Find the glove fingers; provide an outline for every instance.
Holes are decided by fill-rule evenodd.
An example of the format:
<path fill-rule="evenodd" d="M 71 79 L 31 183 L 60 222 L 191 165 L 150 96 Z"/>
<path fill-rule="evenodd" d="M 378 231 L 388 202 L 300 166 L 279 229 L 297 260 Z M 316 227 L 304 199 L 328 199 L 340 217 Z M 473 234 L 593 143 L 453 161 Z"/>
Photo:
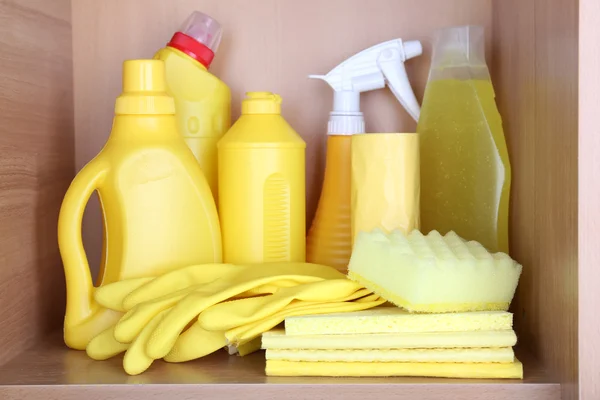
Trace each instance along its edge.
<path fill-rule="evenodd" d="M 188 323 L 210 306 L 229 299 L 234 296 L 254 288 L 277 281 L 280 277 L 276 276 L 264 276 L 259 279 L 249 279 L 241 274 L 239 283 L 235 284 L 231 281 L 225 280 L 218 280 L 202 286 L 196 291 L 183 298 L 164 318 L 150 338 L 146 350 L 147 354 L 155 359 L 164 358 L 169 352 Z M 246 267 L 243 271 L 255 270 L 254 275 L 265 274 L 257 267 Z M 322 279 L 309 276 L 301 276 L 300 279 L 310 282 Z M 281 279 L 291 279 L 296 277 L 285 276 Z"/>
<path fill-rule="evenodd" d="M 385 300 L 381 298 L 378 294 L 373 293 L 369 295 L 358 299 L 354 302 L 359 303 L 367 303 L 379 301 L 385 302 Z"/>
<path fill-rule="evenodd" d="M 148 356 L 145 351 L 146 343 L 152 332 L 163 318 L 168 311 L 164 310 L 154 316 L 130 345 L 123 359 L 123 366 L 126 372 L 130 375 L 137 375 L 148 369 L 154 361 L 154 359 Z"/>
<path fill-rule="evenodd" d="M 102 306 L 117 311 L 125 312 L 126 311 L 123 306 L 123 301 L 125 297 L 143 285 L 151 281 L 154 278 L 148 277 L 140 278 L 119 281 L 100 287 L 94 290 L 94 300 Z"/>
<path fill-rule="evenodd" d="M 251 298 L 227 302 L 217 304 L 207 309 L 197 319 L 206 330 L 227 330 L 261 320 L 281 310 L 295 300 L 319 302 L 347 301 L 349 296 L 361 290 L 361 286 L 348 279 L 338 279 L 334 280 L 324 280 L 281 289 L 270 296 Z"/>
<path fill-rule="evenodd" d="M 372 295 L 372 291 L 362 288 L 364 289 L 360 289 L 343 300 L 346 301 L 353 301 L 364 297 L 368 295 Z M 375 299 L 377 299 L 376 298 L 372 298 Z M 378 298 L 379 296 L 376 297 Z"/>
<path fill-rule="evenodd" d="M 230 264 L 204 264 L 200 265 L 195 265 L 179 269 L 165 274 L 147 283 L 130 294 L 124 301 L 124 306 L 129 309 L 140 303 L 155 299 L 186 288 L 194 285 L 205 284 L 220 279 L 224 279 L 228 278 L 242 270 L 242 267 Z"/>
<path fill-rule="evenodd" d="M 248 298 L 266 294 L 271 294 L 282 288 L 296 286 L 300 283 L 296 280 L 290 279 L 283 279 L 281 280 L 256 287 L 258 288 L 251 289 L 247 291 L 235 296 L 234 299 Z"/>
<path fill-rule="evenodd" d="M 89 343 L 86 348 L 86 352 L 89 357 L 95 360 L 105 360 L 113 357 L 127 350 L 129 346 L 128 344 L 121 343 L 116 340 L 114 336 L 114 325 L 94 337 Z"/>
<path fill-rule="evenodd" d="M 187 330 L 180 335 L 172 349 L 165 357 L 165 361 L 172 362 L 184 362 L 200 358 L 212 353 L 222 348 L 226 345 L 226 340 L 223 332 L 208 331 L 204 329 L 196 322 Z"/>
<path fill-rule="evenodd" d="M 296 277 L 312 277 L 324 279 L 346 279 L 347 276 L 333 268 L 324 265 L 301 262 L 279 262 L 256 265 L 245 265 L 245 270 L 242 275 L 245 279 L 250 280 L 267 277 L 281 277 L 285 279 L 289 276 Z"/>
<path fill-rule="evenodd" d="M 135 337 L 139 335 L 141 331 L 151 319 L 161 311 L 173 307 L 179 301 L 192 291 L 196 287 L 191 287 L 156 299 L 139 304 L 130 310 L 120 319 L 115 328 L 115 338 L 119 341 L 125 343 L 130 343 Z"/>

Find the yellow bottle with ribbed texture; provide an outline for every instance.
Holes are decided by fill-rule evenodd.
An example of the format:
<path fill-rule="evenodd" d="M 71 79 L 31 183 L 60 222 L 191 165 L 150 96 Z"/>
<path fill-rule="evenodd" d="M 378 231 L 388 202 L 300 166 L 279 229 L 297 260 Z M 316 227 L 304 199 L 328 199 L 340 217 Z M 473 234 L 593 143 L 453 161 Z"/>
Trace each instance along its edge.
<path fill-rule="evenodd" d="M 218 143 L 219 210 L 222 233 L 224 262 L 231 263 L 303 262 L 305 258 L 306 239 L 305 214 L 305 142 L 281 116 L 281 96 L 268 92 L 249 92 L 242 104 L 242 116 Z"/>
<path fill-rule="evenodd" d="M 70 348 L 83 350 L 92 338 L 116 322 L 121 314 L 100 306 L 94 299 L 94 287 L 81 237 L 81 224 L 86 203 L 93 192 L 97 190 L 102 208 L 104 225 L 104 250 L 98 287 L 122 280 L 159 275 L 189 265 L 222 261 L 221 235 L 216 207 L 209 187 L 200 167 L 178 131 L 173 100 L 166 92 L 164 62 L 157 60 L 129 60 L 124 63 L 123 91 L 117 100 L 112 130 L 104 149 L 76 175 L 64 198 L 58 220 L 58 240 L 66 278 L 67 304 L 64 325 L 64 341 Z"/>

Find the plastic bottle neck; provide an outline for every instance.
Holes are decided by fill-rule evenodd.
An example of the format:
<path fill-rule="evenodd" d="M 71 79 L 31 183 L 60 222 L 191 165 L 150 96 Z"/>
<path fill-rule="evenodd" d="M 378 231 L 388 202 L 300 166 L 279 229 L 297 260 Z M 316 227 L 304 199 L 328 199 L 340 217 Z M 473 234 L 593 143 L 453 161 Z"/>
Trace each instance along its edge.
<path fill-rule="evenodd" d="M 167 141 L 181 137 L 178 131 L 175 116 L 168 114 L 163 115 L 115 115 L 109 140 L 121 140 L 145 142 L 152 141 Z"/>
<path fill-rule="evenodd" d="M 171 39 L 167 46 L 178 50 L 195 60 L 208 69 L 213 61 L 215 54 L 210 48 L 193 38 L 181 32 L 176 32 Z"/>
<path fill-rule="evenodd" d="M 339 136 L 358 134 L 365 133 L 365 121 L 362 113 L 344 114 L 332 112 L 329 119 L 328 126 L 328 135 Z"/>
<path fill-rule="evenodd" d="M 360 110 L 360 93 L 353 91 L 335 91 L 334 95 L 333 110 L 330 114 L 328 125 L 328 135 L 351 135 L 365 132 L 365 125 L 363 113 Z"/>

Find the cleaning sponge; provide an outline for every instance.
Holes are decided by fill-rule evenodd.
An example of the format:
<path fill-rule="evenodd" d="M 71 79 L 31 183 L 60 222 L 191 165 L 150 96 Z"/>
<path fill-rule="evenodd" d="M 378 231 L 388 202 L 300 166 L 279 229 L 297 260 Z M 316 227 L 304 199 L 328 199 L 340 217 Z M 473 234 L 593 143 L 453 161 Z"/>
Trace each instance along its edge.
<path fill-rule="evenodd" d="M 440 313 L 445 312 L 507 310 L 514 295 L 523 267 L 503 253 L 490 253 L 479 243 L 462 239 L 455 232 L 450 232 L 443 236 L 437 231 L 432 231 L 426 236 L 416 229 L 407 235 L 398 230 L 389 234 L 377 229 L 371 232 L 361 232 L 357 236 L 349 265 L 349 277 L 391 302 L 412 312 Z"/>
<path fill-rule="evenodd" d="M 523 367 L 520 361 L 515 358 L 514 363 L 438 363 L 424 362 L 420 363 L 384 362 L 303 362 L 272 360 L 266 360 L 266 375 L 271 376 L 323 376 L 330 377 L 334 376 L 361 377 L 369 376 L 374 377 L 408 376 L 421 377 L 470 378 L 523 379 Z"/>
<path fill-rule="evenodd" d="M 335 313 L 319 315 L 306 315 L 285 318 L 285 329 L 286 335 L 332 335 L 392 333 L 416 333 L 449 332 L 493 331 L 513 329 L 513 317 L 512 313 L 500 311 L 433 314 L 413 314 L 396 307 L 382 307 L 367 310 L 345 313 Z"/>

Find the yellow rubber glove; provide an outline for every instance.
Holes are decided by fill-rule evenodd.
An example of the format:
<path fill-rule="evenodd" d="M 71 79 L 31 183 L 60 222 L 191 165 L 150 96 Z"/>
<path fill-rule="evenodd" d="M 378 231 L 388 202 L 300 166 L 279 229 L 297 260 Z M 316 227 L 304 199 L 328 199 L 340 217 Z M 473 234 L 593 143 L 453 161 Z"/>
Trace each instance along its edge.
<path fill-rule="evenodd" d="M 198 318 L 199 323 L 204 329 L 211 330 L 223 331 L 261 320 L 281 310 L 295 300 L 314 302 L 324 302 L 345 301 L 347 297 L 361 289 L 360 285 L 346 278 L 314 282 L 280 289 L 272 295 L 225 302 L 210 307 L 200 314 Z"/>
<path fill-rule="evenodd" d="M 186 296 L 203 286 L 201 285 L 194 285 L 164 296 L 143 302 L 138 304 L 129 310 L 117 323 L 114 330 L 116 340 L 123 343 L 129 343 L 133 341 L 153 318 L 162 311 L 173 307 Z"/>
<path fill-rule="evenodd" d="M 133 291 L 123 301 L 123 305 L 126 310 L 133 308 L 137 304 L 165 296 L 194 285 L 205 284 L 218 280 L 230 280 L 244 270 L 244 267 L 230 264 L 203 264 L 201 265 L 195 265 L 179 269 L 162 275 L 156 278 Z"/>
<path fill-rule="evenodd" d="M 163 359 L 168 362 L 184 362 L 200 358 L 212 353 L 225 347 L 226 343 L 225 335 L 223 331 L 209 331 L 205 330 L 197 322 L 179 336 L 175 344 L 169 353 Z"/>
<path fill-rule="evenodd" d="M 104 307 L 112 310 L 124 312 L 126 311 L 123 306 L 123 299 L 132 292 L 143 285 L 155 279 L 151 277 L 144 277 L 142 278 L 130 279 L 116 282 L 103 286 L 101 286 L 94 291 L 94 297 L 97 303 L 98 303 Z"/>
<path fill-rule="evenodd" d="M 89 357 L 95 360 L 105 360 L 113 357 L 127 350 L 130 344 L 119 343 L 114 336 L 114 325 L 94 337 L 88 344 L 86 348 L 86 352 Z"/>
<path fill-rule="evenodd" d="M 373 308 L 385 303 L 385 300 L 376 295 L 371 295 L 352 302 L 318 303 L 298 302 L 298 304 L 293 304 L 279 312 L 259 321 L 231 329 L 225 332 L 225 336 L 228 344 L 239 346 L 249 342 L 258 337 L 263 333 L 273 328 L 285 320 L 288 316 L 321 314 L 347 312 L 358 311 Z"/>
<path fill-rule="evenodd" d="M 296 280 L 300 283 L 308 283 L 326 279 L 339 279 L 345 276 L 332 268 L 316 264 L 304 263 L 271 263 L 242 267 L 239 273 L 216 280 L 205 285 L 196 291 L 188 295 L 178 302 L 159 324 L 152 334 L 146 347 L 146 353 L 150 358 L 159 359 L 165 357 L 171 350 L 184 328 L 206 308 L 244 292 L 282 279 L 286 280 L 291 279 Z"/>
<path fill-rule="evenodd" d="M 234 299 L 239 299 L 258 296 L 258 295 L 271 294 L 282 288 L 292 287 L 298 285 L 298 281 L 291 279 L 283 279 L 271 283 L 260 286 L 254 289 L 249 290 L 231 298 Z"/>
<path fill-rule="evenodd" d="M 137 375 L 148 369 L 154 361 L 154 359 L 146 355 L 145 349 L 147 341 L 153 331 L 156 327 L 163 319 L 169 310 L 168 309 L 162 311 L 153 317 L 131 344 L 127 350 L 123 359 L 123 366 L 126 372 L 130 375 Z"/>
<path fill-rule="evenodd" d="M 114 330 L 115 339 L 119 342 L 124 343 L 130 343 L 139 335 L 141 331 L 152 318 L 161 311 L 174 306 L 186 296 L 193 292 L 205 289 L 206 285 L 199 284 L 187 287 L 173 293 L 169 294 L 137 304 L 126 313 L 118 322 Z M 269 294 L 278 289 L 280 284 L 285 285 L 295 284 L 296 286 L 300 283 L 292 278 L 287 280 L 275 281 L 265 285 L 261 285 L 246 292 L 255 295 L 260 295 Z M 301 281 L 306 280 L 306 277 L 300 277 Z M 188 323 L 197 316 L 193 315 Z"/>

